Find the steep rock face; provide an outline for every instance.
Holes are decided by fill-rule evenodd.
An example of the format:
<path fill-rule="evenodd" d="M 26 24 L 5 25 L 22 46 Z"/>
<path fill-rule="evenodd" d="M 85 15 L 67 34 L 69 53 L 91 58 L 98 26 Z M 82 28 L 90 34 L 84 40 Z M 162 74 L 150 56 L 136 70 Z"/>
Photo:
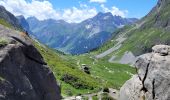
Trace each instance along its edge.
<path fill-rule="evenodd" d="M 0 100 L 60 100 L 60 89 L 57 83 L 53 74 L 50 70 L 40 54 L 32 44 L 27 36 L 23 33 L 17 32 L 13 30 L 8 29 L 0 25 Z"/>
<path fill-rule="evenodd" d="M 120 100 L 170 100 L 170 59 L 170 46 L 164 45 L 157 45 L 152 48 L 153 52 L 151 53 L 145 54 L 139 57 L 135 65 L 138 70 L 137 73 L 138 74 L 134 76 L 124 84 L 120 91 Z"/>

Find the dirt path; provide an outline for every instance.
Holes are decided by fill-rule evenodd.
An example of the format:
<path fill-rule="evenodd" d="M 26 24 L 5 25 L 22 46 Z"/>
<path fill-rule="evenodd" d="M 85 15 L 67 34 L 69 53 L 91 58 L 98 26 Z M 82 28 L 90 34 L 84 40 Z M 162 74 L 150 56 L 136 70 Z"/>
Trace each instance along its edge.
<path fill-rule="evenodd" d="M 118 45 L 116 45 L 113 47 L 100 54 L 96 56 L 97 59 L 102 58 L 106 56 L 114 51 L 118 50 L 121 46 L 120 44 Z"/>
<path fill-rule="evenodd" d="M 62 100 L 83 100 L 80 98 L 85 97 L 89 98 L 88 99 L 88 100 L 92 100 L 93 95 L 94 96 L 97 96 L 98 98 L 98 100 L 101 100 L 102 98 L 102 96 L 101 96 L 103 92 L 104 91 L 101 91 L 97 93 L 85 94 L 80 96 L 76 96 L 66 97 Z M 115 89 L 111 88 L 109 88 L 109 91 L 108 95 L 113 98 L 117 100 L 119 95 L 119 91 Z"/>

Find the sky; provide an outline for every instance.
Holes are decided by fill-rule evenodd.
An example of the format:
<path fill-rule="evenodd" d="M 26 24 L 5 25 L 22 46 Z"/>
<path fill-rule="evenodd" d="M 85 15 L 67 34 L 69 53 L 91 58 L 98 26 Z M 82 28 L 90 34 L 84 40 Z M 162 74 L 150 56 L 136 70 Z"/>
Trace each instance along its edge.
<path fill-rule="evenodd" d="M 78 23 L 89 18 L 93 17 L 99 12 L 103 12 L 103 13 L 107 12 L 111 12 L 114 15 L 120 16 L 124 18 L 139 18 L 139 19 L 146 15 L 156 4 L 158 0 L 0 0 L 0 5 L 2 5 L 9 11 L 15 15 L 15 16 L 22 15 L 27 18 L 29 17 L 33 17 L 33 16 L 39 19 L 39 20 L 52 19 L 59 20 L 61 19 L 66 21 L 70 23 Z"/>

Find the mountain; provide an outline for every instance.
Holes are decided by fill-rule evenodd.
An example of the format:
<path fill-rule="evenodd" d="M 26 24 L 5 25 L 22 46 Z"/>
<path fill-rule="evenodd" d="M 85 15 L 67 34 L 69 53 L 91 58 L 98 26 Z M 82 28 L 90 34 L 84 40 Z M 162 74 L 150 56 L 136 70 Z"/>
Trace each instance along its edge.
<path fill-rule="evenodd" d="M 17 20 L 18 18 L 19 23 L 23 28 L 25 31 L 31 31 L 28 29 L 30 29 L 29 25 L 26 20 L 24 16 L 20 15 L 22 16 L 16 16 Z"/>
<path fill-rule="evenodd" d="M 7 11 L 4 7 L 0 5 L 0 23 L 4 25 L 9 27 L 13 27 L 15 29 L 23 30 L 21 25 L 20 24 L 18 20 L 14 15 Z"/>
<path fill-rule="evenodd" d="M 51 100 L 59 100 L 60 94 L 60 90 L 63 96 L 68 96 L 91 93 L 92 94 L 97 93 L 101 93 L 103 87 L 109 88 L 119 89 L 130 76 L 135 73 L 135 69 L 128 65 L 116 64 L 109 63 L 104 60 L 95 60 L 91 54 L 75 55 L 77 56 L 66 55 L 53 49 L 47 47 L 40 43 L 36 40 L 26 35 L 25 32 L 17 31 L 5 27 L 0 24 L 0 37 L 1 35 L 0 42 L 0 77 L 0 99 L 15 100 L 21 100 L 19 99 L 26 100 L 37 100 L 41 99 L 42 100 L 46 99 Z M 85 73 L 82 69 L 83 65 L 86 65 L 89 69 L 90 74 Z M 60 89 L 55 80 L 55 77 L 61 85 Z M 36 25 L 36 21 L 33 17 L 32 24 Z M 106 93 L 100 94 L 104 99 Z M 58 23 L 63 23 L 65 22 L 59 19 Z M 49 23 L 51 23 L 55 20 L 50 20 Z M 87 99 L 88 97 L 86 94 L 84 98 Z M 17 21 L 21 23 L 26 21 Z M 76 25 L 74 22 L 72 25 Z M 67 97 L 63 97 L 63 98 L 67 99 Z M 7 22 L 4 20 L 6 24 Z M 48 65 L 50 68 L 49 70 Z"/>
<path fill-rule="evenodd" d="M 55 20 L 51 19 L 40 21 L 34 17 L 28 18 L 27 20 L 30 26 L 30 29 L 33 33 L 35 37 L 43 43 L 53 48 L 61 50 L 67 53 L 76 54 L 80 54 L 85 53 L 100 46 L 104 43 L 113 35 L 112 33 L 118 28 L 120 28 L 124 26 L 124 25 L 131 24 L 136 21 L 138 20 L 134 18 L 123 18 L 119 16 L 114 16 L 110 13 L 98 13 L 95 17 L 88 19 L 80 23 L 68 23 L 62 20 Z"/>
<path fill-rule="evenodd" d="M 127 27 L 122 28 L 114 33 L 112 34 L 117 34 L 111 38 L 110 41 L 109 41 L 96 51 L 97 55 L 96 54 L 96 58 L 108 58 L 109 62 L 117 62 L 126 64 L 128 63 L 132 63 L 133 59 L 138 56 L 144 53 L 151 52 L 151 47 L 158 44 L 170 44 L 170 37 L 169 33 L 170 29 L 170 0 L 159 0 L 156 6 L 144 17 L 133 25 L 125 26 Z"/>

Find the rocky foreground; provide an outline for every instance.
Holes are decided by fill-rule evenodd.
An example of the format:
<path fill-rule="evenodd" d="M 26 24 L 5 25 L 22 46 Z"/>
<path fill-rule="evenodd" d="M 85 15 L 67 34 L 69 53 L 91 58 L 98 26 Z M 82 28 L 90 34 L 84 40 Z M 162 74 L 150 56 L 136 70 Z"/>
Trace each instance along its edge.
<path fill-rule="evenodd" d="M 40 54 L 32 44 L 26 34 L 9 29 L 6 28 L 1 25 L 0 26 L 0 100 L 60 100 L 60 89 L 57 83 L 53 74 L 50 70 Z"/>
<path fill-rule="evenodd" d="M 120 91 L 120 96 L 119 100 L 170 100 L 170 46 L 164 45 L 157 45 L 152 48 L 153 52 L 151 53 L 145 54 L 139 57 L 135 65 L 137 70 L 137 74 L 135 75 L 129 80 L 124 84 Z"/>

